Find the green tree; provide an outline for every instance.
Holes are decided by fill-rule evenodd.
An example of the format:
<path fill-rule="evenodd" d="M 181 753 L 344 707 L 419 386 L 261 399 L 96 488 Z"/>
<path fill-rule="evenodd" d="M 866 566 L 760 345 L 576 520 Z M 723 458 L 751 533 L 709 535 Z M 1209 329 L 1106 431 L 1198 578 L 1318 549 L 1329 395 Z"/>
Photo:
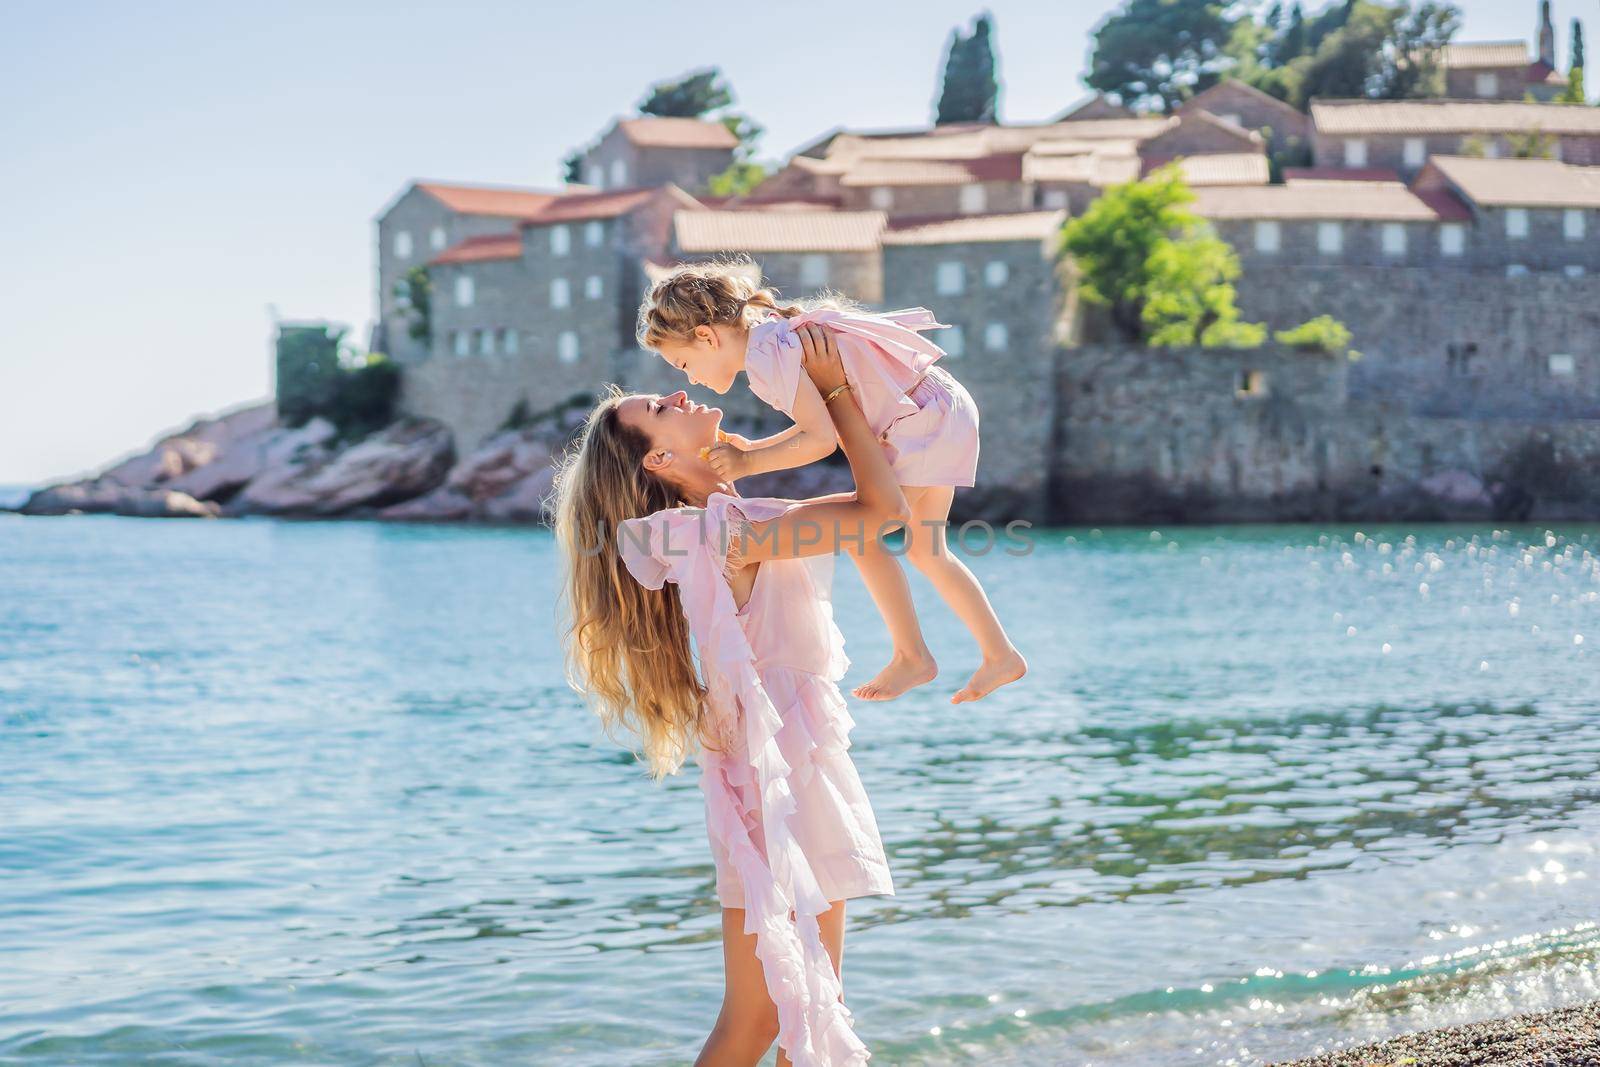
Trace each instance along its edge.
<path fill-rule="evenodd" d="M 582 168 L 584 152 L 580 149 L 574 149 L 562 160 L 562 172 L 564 181 L 571 184 L 581 184 L 583 180 Z"/>
<path fill-rule="evenodd" d="M 1571 26 L 1571 54 L 1569 69 L 1583 70 L 1586 66 L 1583 23 L 1579 19 L 1573 18 Z"/>
<path fill-rule="evenodd" d="M 727 169 L 710 179 L 708 186 L 710 193 L 719 196 L 740 196 L 748 194 L 765 179 L 770 168 L 754 159 L 757 143 L 765 130 L 746 115 L 729 113 L 720 116 L 719 120 L 740 142 L 734 153 L 734 159 Z"/>
<path fill-rule="evenodd" d="M 941 92 L 937 105 L 935 121 L 938 125 L 957 123 L 996 123 L 999 88 L 992 37 L 993 21 L 988 13 L 977 16 L 970 34 L 964 35 L 957 29 L 952 31 L 946 55 Z"/>
<path fill-rule="evenodd" d="M 1414 4 L 1403 3 L 1392 7 L 1366 0 L 1353 0 L 1338 10 L 1344 21 L 1335 27 L 1319 18 L 1315 30 L 1324 30 L 1309 61 L 1299 90 L 1302 105 L 1313 97 L 1368 97 L 1384 99 L 1403 99 L 1436 95 L 1440 87 L 1439 54 L 1460 27 L 1460 9 L 1445 0 L 1419 0 Z M 1317 40 L 1317 31 L 1308 36 Z"/>
<path fill-rule="evenodd" d="M 730 106 L 733 101 L 732 91 L 723 80 L 720 70 L 714 67 L 692 72 L 675 81 L 670 80 L 657 83 L 649 89 L 646 96 L 638 105 L 639 114 L 663 117 L 698 118 L 710 112 Z"/>
<path fill-rule="evenodd" d="M 1173 110 L 1186 97 L 1211 85 L 1234 61 L 1227 51 L 1236 21 L 1228 12 L 1230 5 L 1212 0 L 1129 0 L 1096 30 L 1089 72 L 1085 79 L 1089 88 L 1116 95 L 1125 105 Z"/>
<path fill-rule="evenodd" d="M 433 289 L 430 276 L 424 266 L 413 266 L 396 285 L 396 297 L 407 310 L 409 336 L 426 344 L 431 342 L 431 300 Z"/>
<path fill-rule="evenodd" d="M 1508 134 L 1507 139 L 1511 154 L 1515 159 L 1554 159 L 1556 141 L 1554 137 L 1536 127 L 1525 131 Z"/>
<path fill-rule="evenodd" d="M 1572 21 L 1571 34 L 1571 57 L 1569 66 L 1567 87 L 1557 98 L 1557 102 L 1573 104 L 1587 104 L 1587 96 L 1584 83 L 1585 51 L 1582 22 L 1575 17 Z"/>
<path fill-rule="evenodd" d="M 1165 346 L 1200 344 L 1211 347 L 1254 347 L 1264 340 L 1265 327 L 1240 321 L 1232 282 L 1240 273 L 1237 258 L 1229 246 L 1214 236 L 1189 207 L 1194 198 L 1176 166 L 1167 166 L 1141 180 L 1109 189 L 1081 215 L 1064 224 L 1060 250 L 1073 259 L 1084 299 L 1107 307 L 1113 324 L 1126 340 Z"/>

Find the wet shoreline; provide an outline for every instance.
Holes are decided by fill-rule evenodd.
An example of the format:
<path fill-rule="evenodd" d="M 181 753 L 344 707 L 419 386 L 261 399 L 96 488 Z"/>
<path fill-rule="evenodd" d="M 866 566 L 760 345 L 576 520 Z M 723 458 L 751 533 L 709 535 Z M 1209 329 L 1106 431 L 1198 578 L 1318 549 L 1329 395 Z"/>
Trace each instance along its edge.
<path fill-rule="evenodd" d="M 1590 1067 L 1600 1064 L 1600 1000 L 1576 1006 L 1412 1033 L 1351 1049 L 1328 1052 L 1278 1064 L 1282 1067 L 1464 1067 L 1471 1065 Z"/>

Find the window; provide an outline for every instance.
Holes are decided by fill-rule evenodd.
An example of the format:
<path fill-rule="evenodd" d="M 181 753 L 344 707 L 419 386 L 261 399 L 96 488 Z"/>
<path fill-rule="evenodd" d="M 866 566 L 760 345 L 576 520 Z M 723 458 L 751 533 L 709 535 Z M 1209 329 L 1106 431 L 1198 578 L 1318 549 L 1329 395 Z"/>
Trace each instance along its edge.
<path fill-rule="evenodd" d="M 554 278 L 550 284 L 550 303 L 552 308 L 564 308 L 570 305 L 570 287 L 566 278 Z"/>
<path fill-rule="evenodd" d="M 1368 155 L 1367 142 L 1363 139 L 1353 138 L 1344 140 L 1344 162 L 1346 167 L 1355 168 L 1366 167 L 1368 163 Z"/>
<path fill-rule="evenodd" d="M 959 194 L 959 204 L 961 212 L 967 214 L 978 214 L 986 211 L 986 191 L 982 185 L 967 185 L 961 187 Z"/>
<path fill-rule="evenodd" d="M 408 231 L 397 231 L 393 239 L 393 253 L 398 258 L 405 259 L 410 257 L 412 253 L 412 237 Z"/>
<path fill-rule="evenodd" d="M 1486 142 L 1484 146 L 1484 153 L 1487 158 L 1501 158 L 1502 154 L 1502 148 L 1499 140 L 1491 137 Z"/>
<path fill-rule="evenodd" d="M 1236 387 L 1236 397 L 1260 397 L 1268 394 L 1268 378 L 1266 372 L 1258 370 L 1241 370 Z"/>
<path fill-rule="evenodd" d="M 1227 113 L 1217 116 L 1224 121 L 1243 128 L 1244 124 L 1242 117 L 1239 113 Z"/>
<path fill-rule="evenodd" d="M 551 254 L 555 256 L 564 256 L 569 253 L 571 245 L 571 237 L 569 228 L 563 224 L 551 228 L 549 232 L 550 248 Z"/>
<path fill-rule="evenodd" d="M 1475 81 L 1475 94 L 1481 98 L 1492 98 L 1498 96 L 1499 88 L 1497 73 L 1489 72 L 1477 74 Z"/>
<path fill-rule="evenodd" d="M 1570 354 L 1551 354 L 1548 358 L 1548 368 L 1551 376 L 1572 376 L 1575 372 L 1575 357 Z"/>
<path fill-rule="evenodd" d="M 453 331 L 452 336 L 452 347 L 455 355 L 464 357 L 470 354 L 470 346 L 471 340 L 469 334 L 465 331 Z"/>
<path fill-rule="evenodd" d="M 870 206 L 875 209 L 886 211 L 892 209 L 894 199 L 892 187 L 880 186 L 871 188 L 869 195 Z"/>
<path fill-rule="evenodd" d="M 937 332 L 937 342 L 947 355 L 957 357 L 965 355 L 964 329 L 958 325 L 952 325 L 947 329 Z"/>
<path fill-rule="evenodd" d="M 443 226 L 434 226 L 430 232 L 430 245 L 433 250 L 441 250 L 446 247 L 447 239 L 447 235 Z"/>
<path fill-rule="evenodd" d="M 1403 150 L 1403 163 L 1409 168 L 1420 168 L 1425 164 L 1427 156 L 1426 143 L 1423 138 L 1412 137 L 1405 140 Z"/>
<path fill-rule="evenodd" d="M 628 170 L 626 162 L 620 158 L 612 162 L 610 170 L 611 185 L 615 187 L 622 187 L 627 185 L 628 179 Z"/>
<path fill-rule="evenodd" d="M 456 278 L 454 292 L 456 305 L 460 307 L 469 307 L 473 305 L 475 298 L 475 289 L 473 278 L 469 275 L 461 275 Z"/>
<path fill-rule="evenodd" d="M 579 356 L 578 336 L 574 331 L 568 330 L 561 333 L 557 340 L 557 353 L 560 360 L 565 363 L 575 363 Z"/>
<path fill-rule="evenodd" d="M 1564 234 L 1568 241 L 1582 241 L 1586 234 L 1586 218 L 1584 212 L 1579 209 L 1566 209 L 1563 216 Z"/>
<path fill-rule="evenodd" d="M 604 171 L 600 166 L 591 164 L 587 169 L 585 177 L 586 184 L 599 188 L 604 186 Z"/>
<path fill-rule="evenodd" d="M 1382 229 L 1382 249 L 1385 255 L 1398 257 L 1405 255 L 1407 248 L 1407 232 L 1403 223 L 1385 223 Z"/>
<path fill-rule="evenodd" d="M 603 221 L 593 220 L 585 224 L 584 235 L 586 245 L 590 247 L 602 247 L 605 237 L 605 227 Z"/>
<path fill-rule="evenodd" d="M 502 331 L 501 344 L 501 349 L 505 354 L 514 355 L 518 353 L 519 347 L 519 333 L 514 329 L 506 329 Z"/>
<path fill-rule="evenodd" d="M 1059 189 L 1048 189 L 1043 192 L 1042 205 L 1046 210 L 1063 210 L 1068 208 L 1069 204 L 1067 191 Z"/>
<path fill-rule="evenodd" d="M 1465 227 L 1459 223 L 1444 223 L 1440 229 L 1440 250 L 1442 255 L 1446 257 L 1459 257 L 1463 255 L 1465 250 Z"/>
<path fill-rule="evenodd" d="M 991 288 L 999 288 L 1005 285 L 1009 279 L 1009 266 L 1004 260 L 994 260 L 986 264 L 984 271 L 985 282 Z"/>
<path fill-rule="evenodd" d="M 1525 264 L 1514 263 L 1508 265 L 1506 269 L 1506 277 L 1513 278 L 1527 276 L 1529 273 L 1529 269 Z"/>
<path fill-rule="evenodd" d="M 938 265 L 936 275 L 936 290 L 939 295 L 952 295 L 961 293 L 964 289 L 964 272 L 963 265 L 956 261 L 947 261 Z"/>
<path fill-rule="evenodd" d="M 480 354 L 491 355 L 495 353 L 495 347 L 496 331 L 488 329 L 481 329 L 477 331 L 477 348 Z"/>
<path fill-rule="evenodd" d="M 1505 221 L 1506 235 L 1511 238 L 1524 238 L 1528 236 L 1529 228 L 1529 220 L 1527 208 L 1507 208 L 1505 215 Z"/>
<path fill-rule="evenodd" d="M 821 287 L 828 284 L 829 265 L 827 256 L 818 254 L 810 254 L 802 257 L 799 264 L 800 285 L 811 288 Z"/>
<path fill-rule="evenodd" d="M 984 344 L 986 349 L 993 352 L 999 352 L 1007 349 L 1009 341 L 1008 329 L 1005 323 L 994 322 L 986 325 L 984 331 Z"/>
<path fill-rule="evenodd" d="M 1254 243 L 1257 251 L 1266 254 L 1275 254 L 1281 250 L 1281 226 L 1279 222 L 1274 220 L 1260 220 L 1254 224 Z"/>
<path fill-rule="evenodd" d="M 1343 234 L 1342 223 L 1333 221 L 1325 221 L 1318 224 L 1317 235 L 1317 244 L 1320 253 L 1327 255 L 1339 255 L 1343 249 Z"/>
<path fill-rule="evenodd" d="M 1586 271 L 1583 265 L 1574 264 L 1568 265 L 1564 268 L 1564 273 L 1567 278 L 1577 279 L 1585 276 Z"/>
<path fill-rule="evenodd" d="M 586 298 L 592 300 L 599 299 L 603 294 L 603 278 L 599 275 L 591 275 L 586 278 L 584 288 Z"/>

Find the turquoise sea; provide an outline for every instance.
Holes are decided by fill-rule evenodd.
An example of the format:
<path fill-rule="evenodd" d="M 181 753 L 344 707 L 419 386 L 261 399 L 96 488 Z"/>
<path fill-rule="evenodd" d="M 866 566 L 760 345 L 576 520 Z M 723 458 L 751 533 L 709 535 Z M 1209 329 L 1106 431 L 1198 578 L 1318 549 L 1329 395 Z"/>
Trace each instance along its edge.
<path fill-rule="evenodd" d="M 1033 554 L 972 559 L 1035 668 L 1029 679 L 974 707 L 944 703 L 974 663 L 964 632 L 924 586 L 919 601 L 945 677 L 897 703 L 856 707 L 855 758 L 875 803 L 899 895 L 851 905 L 846 990 L 877 1064 L 1255 1064 L 1411 1029 L 1600 997 L 1600 528 L 1286 527 L 1036 531 Z M 720 1000 L 718 921 L 698 793 L 689 774 L 658 787 L 608 741 L 563 682 L 554 626 L 555 556 L 542 531 L 251 520 L 204 522 L 0 516 L 0 1064 L 668 1065 L 690 1062 Z M 886 655 L 883 630 L 847 563 L 835 597 L 859 680 Z"/>

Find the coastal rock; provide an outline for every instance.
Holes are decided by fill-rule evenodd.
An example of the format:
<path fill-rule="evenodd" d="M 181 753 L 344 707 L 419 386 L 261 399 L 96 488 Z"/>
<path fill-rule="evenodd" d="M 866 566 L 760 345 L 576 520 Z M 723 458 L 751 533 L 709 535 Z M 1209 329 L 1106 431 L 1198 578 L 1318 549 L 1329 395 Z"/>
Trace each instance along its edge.
<path fill-rule="evenodd" d="M 295 514 L 311 516 L 343 515 L 365 509 L 378 509 L 423 495 L 443 483 L 456 458 L 450 432 L 441 424 L 429 419 L 405 418 L 340 452 L 323 443 L 305 449 L 287 466 L 270 468 L 243 488 L 228 507 L 230 514 Z"/>
<path fill-rule="evenodd" d="M 538 522 L 543 518 L 543 501 L 551 489 L 553 454 L 556 446 L 550 431 L 531 429 L 505 431 L 494 435 L 452 469 L 443 485 L 423 496 L 384 508 L 379 513 L 380 518 L 416 521 L 480 520 L 506 522 Z"/>
<path fill-rule="evenodd" d="M 185 429 L 159 440 L 146 452 L 128 459 L 102 472 L 96 480 L 115 485 L 146 488 L 169 483 L 212 463 L 242 440 L 270 433 L 277 425 L 276 408 L 272 402 L 264 402 L 213 418 L 198 420 Z"/>
<path fill-rule="evenodd" d="M 1492 503 L 1491 496 L 1482 480 L 1466 471 L 1458 470 L 1447 470 L 1438 472 L 1421 480 L 1418 487 L 1426 493 L 1453 504 L 1462 505 L 1480 505 L 1487 506 Z"/>
<path fill-rule="evenodd" d="M 61 515 L 79 513 L 106 513 L 137 517 L 172 518 L 210 518 L 221 514 L 217 504 L 198 500 L 188 494 L 170 490 L 133 487 L 98 479 L 46 488 L 32 495 L 19 510 L 27 515 Z"/>

